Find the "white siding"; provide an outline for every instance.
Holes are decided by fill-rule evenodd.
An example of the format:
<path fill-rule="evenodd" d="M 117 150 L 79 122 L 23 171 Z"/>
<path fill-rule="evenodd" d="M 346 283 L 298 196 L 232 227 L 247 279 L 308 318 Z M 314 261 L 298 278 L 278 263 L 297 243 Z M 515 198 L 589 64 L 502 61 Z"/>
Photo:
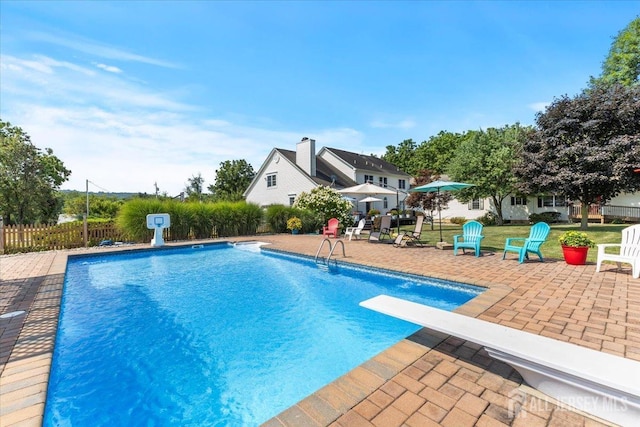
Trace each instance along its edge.
<path fill-rule="evenodd" d="M 266 206 L 274 204 L 278 204 L 289 205 L 289 196 L 293 194 L 298 195 L 303 191 L 308 192 L 317 186 L 294 165 L 285 158 L 281 156 L 278 162 L 274 160 L 280 155 L 276 155 L 268 159 L 260 176 L 257 177 L 254 187 L 247 194 L 246 198 L 247 202 L 255 203 L 261 206 Z M 275 187 L 267 187 L 267 176 L 274 173 L 277 175 Z"/>
<path fill-rule="evenodd" d="M 630 194 L 622 194 L 617 196 L 607 203 L 608 205 L 619 206 L 640 207 L 640 192 Z"/>

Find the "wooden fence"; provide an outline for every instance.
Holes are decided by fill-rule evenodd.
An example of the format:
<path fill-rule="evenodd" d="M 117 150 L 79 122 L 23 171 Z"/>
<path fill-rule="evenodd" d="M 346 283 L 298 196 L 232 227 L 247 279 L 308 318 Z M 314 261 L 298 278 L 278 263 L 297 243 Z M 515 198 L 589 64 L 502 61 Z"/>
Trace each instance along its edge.
<path fill-rule="evenodd" d="M 119 230 L 114 223 L 88 223 L 86 230 L 84 223 L 75 223 L 32 225 L 4 225 L 0 216 L 0 254 L 6 254 L 37 251 L 79 248 L 87 246 L 97 246 L 102 240 L 124 241 L 125 237 Z M 269 226 L 263 223 L 256 229 L 256 235 L 270 232 Z M 165 241 L 175 241 L 170 228 L 164 230 L 163 236 Z M 214 226 L 211 238 L 219 237 Z M 195 239 L 190 232 L 188 239 Z M 149 242 L 153 233 L 150 232 Z"/>
<path fill-rule="evenodd" d="M 111 240 L 115 241 L 122 240 L 122 234 L 116 227 L 114 223 L 88 223 L 86 230 L 83 223 L 75 223 L 32 225 L 3 225 L 0 221 L 0 253 L 8 254 L 12 253 L 76 248 L 98 245 L 103 240 Z"/>

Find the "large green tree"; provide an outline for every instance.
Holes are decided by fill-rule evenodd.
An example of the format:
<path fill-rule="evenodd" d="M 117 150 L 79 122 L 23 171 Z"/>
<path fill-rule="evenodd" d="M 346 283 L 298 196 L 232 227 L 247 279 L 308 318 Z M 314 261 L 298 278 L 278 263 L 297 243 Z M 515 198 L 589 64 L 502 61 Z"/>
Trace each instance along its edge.
<path fill-rule="evenodd" d="M 449 164 L 461 143 L 467 138 L 467 134 L 454 133 L 445 131 L 440 131 L 437 135 L 431 136 L 428 140 L 423 142 L 417 147 L 415 155 L 418 163 L 419 169 L 428 169 L 437 174 L 445 174 Z"/>
<path fill-rule="evenodd" d="M 253 167 L 244 159 L 239 160 L 225 161 L 220 163 L 220 167 L 215 172 L 216 175 L 215 184 L 209 186 L 208 190 L 212 193 L 214 200 L 221 201 L 239 201 L 243 200 L 243 194 L 255 177 L 255 173 Z"/>
<path fill-rule="evenodd" d="M 469 133 L 467 137 L 459 146 L 447 169 L 448 176 L 455 181 L 464 182 L 474 184 L 474 187 L 456 193 L 456 198 L 463 202 L 477 198 L 491 198 L 496 212 L 498 225 L 504 224 L 504 217 L 502 207 L 502 201 L 517 190 L 517 180 L 512 170 L 520 148 L 533 129 L 516 124 L 498 128 L 490 128 L 485 131 L 474 131 Z"/>
<path fill-rule="evenodd" d="M 640 174 L 634 173 L 634 168 L 640 167 L 640 85 L 628 86 L 614 84 L 596 87 L 573 98 L 566 96 L 556 99 L 547 109 L 536 116 L 537 130 L 524 143 L 520 160 L 515 172 L 520 181 L 520 189 L 527 193 L 548 193 L 563 194 L 571 200 L 579 200 L 582 205 L 581 228 L 586 229 L 588 221 L 588 205 L 595 203 L 605 203 L 623 191 L 631 193 L 640 190 Z"/>
<path fill-rule="evenodd" d="M 636 18 L 624 29 L 620 32 L 613 42 L 608 55 L 603 63 L 601 76 L 597 78 L 592 78 L 590 83 L 591 87 L 618 83 L 625 86 L 637 85 L 640 84 L 640 18 Z"/>
<path fill-rule="evenodd" d="M 391 145 L 387 145 L 385 154 L 381 158 L 387 162 L 391 163 L 410 175 L 415 175 L 419 169 L 417 166 L 418 160 L 415 155 L 417 144 L 411 139 L 406 139 L 396 146 Z"/>
<path fill-rule="evenodd" d="M 71 172 L 65 168 L 63 162 L 54 155 L 52 150 L 48 148 L 43 151 L 35 146 L 31 141 L 29 135 L 20 128 L 0 119 L 0 213 L 7 224 L 22 224 L 55 221 L 63 206 L 63 199 L 58 192 L 60 185 L 67 180 Z"/>

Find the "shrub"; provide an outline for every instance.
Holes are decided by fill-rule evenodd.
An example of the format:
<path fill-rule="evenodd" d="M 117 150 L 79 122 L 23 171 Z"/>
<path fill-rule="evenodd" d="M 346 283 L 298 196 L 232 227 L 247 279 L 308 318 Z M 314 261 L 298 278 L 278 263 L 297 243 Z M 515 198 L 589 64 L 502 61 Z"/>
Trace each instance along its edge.
<path fill-rule="evenodd" d="M 127 239 L 140 242 L 145 241 L 151 241 L 154 231 L 147 229 L 146 222 L 146 218 L 147 214 L 156 213 L 164 213 L 164 204 L 157 199 L 137 198 L 133 198 L 124 203 L 120 209 L 116 221 L 118 227 L 124 231 Z"/>
<path fill-rule="evenodd" d="M 280 204 L 268 206 L 266 212 L 266 220 L 273 232 L 278 233 L 282 233 L 286 232 L 286 222 L 288 218 L 293 215 L 290 214 L 291 208 Z"/>
<path fill-rule="evenodd" d="M 462 225 L 467 221 L 465 217 L 452 217 L 448 220 L 453 224 Z"/>
<path fill-rule="evenodd" d="M 194 203 L 190 205 L 192 213 L 191 220 L 191 230 L 195 239 L 205 239 L 214 237 L 213 231 L 214 227 L 213 219 L 215 210 L 212 203 Z"/>
<path fill-rule="evenodd" d="M 543 212 L 541 213 L 533 213 L 529 215 L 529 222 L 533 224 L 538 223 L 536 222 L 556 223 L 559 221 L 561 214 L 560 212 Z"/>
<path fill-rule="evenodd" d="M 234 203 L 233 207 L 236 211 L 237 231 L 238 235 L 251 235 L 256 234 L 256 232 L 263 219 L 263 210 L 256 204 L 240 201 Z"/>
<path fill-rule="evenodd" d="M 380 211 L 377 209 L 371 209 L 368 211 L 368 215 L 371 216 L 375 216 L 380 214 Z"/>
<path fill-rule="evenodd" d="M 496 215 L 492 212 L 488 212 L 483 215 L 483 216 L 476 218 L 477 221 L 481 223 L 485 226 L 489 226 L 496 225 L 497 221 Z"/>
<path fill-rule="evenodd" d="M 320 186 L 312 189 L 309 193 L 303 192 L 297 197 L 294 203 L 295 208 L 311 210 L 321 215 L 325 224 L 329 219 L 334 217 L 338 219 L 343 228 L 353 222 L 353 218 L 351 214 L 353 206 L 348 200 L 343 199 L 342 195 L 332 188 L 325 186 Z"/>

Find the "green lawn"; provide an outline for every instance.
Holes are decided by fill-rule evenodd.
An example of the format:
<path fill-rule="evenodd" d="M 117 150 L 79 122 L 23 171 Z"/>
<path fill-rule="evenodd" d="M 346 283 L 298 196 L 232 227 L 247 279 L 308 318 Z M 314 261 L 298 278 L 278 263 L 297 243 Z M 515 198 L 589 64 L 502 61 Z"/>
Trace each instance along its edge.
<path fill-rule="evenodd" d="M 482 249 L 502 253 L 507 237 L 528 237 L 530 225 L 505 225 L 503 226 L 485 226 L 483 230 L 484 238 L 481 245 Z M 563 233 L 568 230 L 580 231 L 579 224 L 551 224 L 551 232 L 541 250 L 544 257 L 549 258 L 563 259 L 562 250 L 557 238 Z M 620 243 L 622 229 L 628 226 L 628 224 L 589 224 L 587 234 L 597 243 Z M 425 223 L 422 230 L 422 240 L 432 245 L 440 241 L 438 225 L 434 225 L 431 231 L 431 224 Z M 462 226 L 443 224 L 442 229 L 443 241 L 453 243 L 453 236 L 462 232 Z M 595 262 L 597 257 L 597 248 L 589 249 L 587 261 Z M 413 232 L 413 226 L 402 226 L 401 230 Z M 533 259 L 537 258 L 534 254 Z"/>

